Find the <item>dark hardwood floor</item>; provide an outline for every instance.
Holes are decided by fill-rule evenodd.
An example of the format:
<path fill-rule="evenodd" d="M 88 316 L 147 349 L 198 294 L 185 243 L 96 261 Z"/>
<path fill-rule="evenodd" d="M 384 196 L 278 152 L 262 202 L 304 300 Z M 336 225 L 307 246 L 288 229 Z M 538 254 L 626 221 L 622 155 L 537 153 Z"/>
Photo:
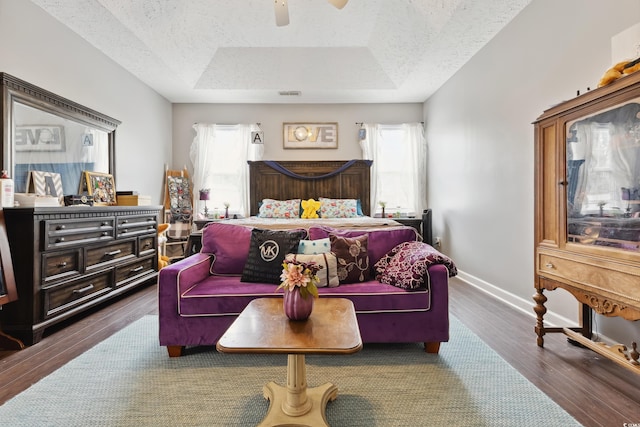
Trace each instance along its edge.
<path fill-rule="evenodd" d="M 544 349 L 536 346 L 533 318 L 454 278 L 450 286 L 450 312 L 460 320 L 521 373 L 585 426 L 621 426 L 640 422 L 640 375 L 623 368 L 589 350 L 571 345 L 562 334 L 547 334 Z M 157 313 L 157 298 L 155 285 L 150 285 L 101 307 L 84 316 L 51 331 L 40 343 L 17 352 L 0 352 L 0 405 L 4 402 L 125 326 L 144 315 Z"/>

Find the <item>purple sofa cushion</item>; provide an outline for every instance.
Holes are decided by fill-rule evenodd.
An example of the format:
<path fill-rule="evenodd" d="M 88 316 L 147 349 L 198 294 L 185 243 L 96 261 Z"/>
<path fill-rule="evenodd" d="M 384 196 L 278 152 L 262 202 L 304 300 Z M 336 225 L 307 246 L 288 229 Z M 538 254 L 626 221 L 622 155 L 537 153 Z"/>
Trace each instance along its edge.
<path fill-rule="evenodd" d="M 242 283 L 239 276 L 210 276 L 191 287 L 179 296 L 178 307 L 178 312 L 181 317 L 224 316 L 237 315 L 246 307 L 251 300 L 263 297 L 282 297 L 282 291 L 276 291 L 274 285 L 266 284 Z M 332 288 L 328 287 L 319 288 L 320 298 L 331 297 L 347 298 L 353 302 L 357 313 L 401 312 L 428 311 L 431 307 L 431 293 L 429 283 L 426 288 L 410 292 L 393 286 L 381 283 L 375 280 L 364 282 L 347 284 Z"/>
<path fill-rule="evenodd" d="M 329 234 L 333 234 L 348 237 L 353 237 L 368 234 L 368 254 L 371 267 L 388 252 L 400 243 L 408 241 L 415 241 L 419 239 L 417 232 L 413 227 L 403 226 L 396 226 L 372 229 L 368 228 L 355 230 L 345 230 L 337 229 L 325 226 L 313 226 L 308 229 L 310 239 L 315 240 L 329 237 Z"/>
<path fill-rule="evenodd" d="M 214 222 L 209 224 L 203 229 L 202 236 L 202 253 L 211 254 L 215 254 L 215 261 L 212 267 L 212 273 L 217 274 L 242 274 L 244 266 L 247 260 L 249 252 L 252 231 L 252 227 L 237 225 L 226 224 L 223 222 Z"/>
<path fill-rule="evenodd" d="M 370 266 L 368 252 L 368 234 L 354 237 L 349 237 L 331 234 L 329 236 L 331 247 L 331 252 L 334 253 L 337 259 L 337 265 L 338 277 L 340 284 L 363 282 L 369 280 L 370 274 Z"/>

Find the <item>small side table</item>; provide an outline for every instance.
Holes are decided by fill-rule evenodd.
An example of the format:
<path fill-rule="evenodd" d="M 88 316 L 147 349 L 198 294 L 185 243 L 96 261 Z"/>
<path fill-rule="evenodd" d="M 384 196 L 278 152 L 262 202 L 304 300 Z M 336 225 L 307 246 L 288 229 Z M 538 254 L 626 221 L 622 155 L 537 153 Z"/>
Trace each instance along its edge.
<path fill-rule="evenodd" d="M 392 218 L 393 220 L 398 222 L 404 225 L 412 227 L 416 229 L 421 236 L 423 235 L 422 232 L 422 220 L 419 218 L 414 218 L 402 217 L 400 218 Z"/>

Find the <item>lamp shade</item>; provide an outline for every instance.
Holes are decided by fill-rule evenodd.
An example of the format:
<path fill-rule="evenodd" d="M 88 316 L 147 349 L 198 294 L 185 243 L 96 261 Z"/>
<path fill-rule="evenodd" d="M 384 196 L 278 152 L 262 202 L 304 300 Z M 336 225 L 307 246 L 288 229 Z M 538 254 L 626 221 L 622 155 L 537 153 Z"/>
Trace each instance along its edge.
<path fill-rule="evenodd" d="M 209 189 L 202 189 L 204 190 L 199 190 L 199 200 L 209 200 Z"/>

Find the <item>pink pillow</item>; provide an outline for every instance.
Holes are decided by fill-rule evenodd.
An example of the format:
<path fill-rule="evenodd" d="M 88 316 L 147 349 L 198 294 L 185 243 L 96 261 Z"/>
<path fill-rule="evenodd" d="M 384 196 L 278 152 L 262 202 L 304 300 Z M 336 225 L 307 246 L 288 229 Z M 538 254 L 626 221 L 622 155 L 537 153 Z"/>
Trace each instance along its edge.
<path fill-rule="evenodd" d="M 248 258 L 252 231 L 252 227 L 239 225 L 225 224 L 223 221 L 210 223 L 203 229 L 202 236 L 202 253 L 213 254 L 216 256 L 212 269 L 213 274 L 242 274 L 244 266 Z"/>

